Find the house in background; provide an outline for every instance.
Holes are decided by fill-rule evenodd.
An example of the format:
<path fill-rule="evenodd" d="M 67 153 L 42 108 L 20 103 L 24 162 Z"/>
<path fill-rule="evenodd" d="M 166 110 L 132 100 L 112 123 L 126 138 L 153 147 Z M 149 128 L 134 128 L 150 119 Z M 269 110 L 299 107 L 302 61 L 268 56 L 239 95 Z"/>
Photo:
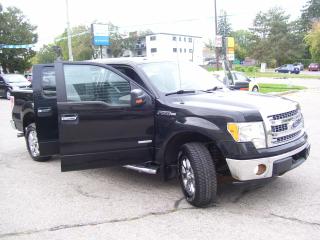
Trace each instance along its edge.
<path fill-rule="evenodd" d="M 133 55 L 137 57 L 150 57 L 171 59 L 180 60 L 191 61 L 202 66 L 203 62 L 203 49 L 204 45 L 201 37 L 186 35 L 175 34 L 165 33 L 155 33 L 149 35 L 143 36 L 138 38 Z"/>

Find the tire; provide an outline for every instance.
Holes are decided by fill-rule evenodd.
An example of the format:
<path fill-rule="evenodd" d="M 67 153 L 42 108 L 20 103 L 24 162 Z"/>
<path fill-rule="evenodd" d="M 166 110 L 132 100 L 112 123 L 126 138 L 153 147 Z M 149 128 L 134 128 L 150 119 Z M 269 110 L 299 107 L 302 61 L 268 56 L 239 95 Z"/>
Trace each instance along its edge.
<path fill-rule="evenodd" d="M 255 85 L 252 89 L 252 92 L 259 92 L 259 88 L 256 86 Z"/>
<path fill-rule="evenodd" d="M 181 147 L 178 156 L 178 164 L 179 178 L 183 193 L 187 201 L 192 205 L 196 207 L 205 207 L 214 201 L 215 201 L 217 193 L 217 179 L 214 162 L 207 148 L 201 143 L 194 143 L 186 143 Z"/>
<path fill-rule="evenodd" d="M 6 99 L 10 100 L 11 94 L 10 90 L 6 90 L 5 95 Z"/>
<path fill-rule="evenodd" d="M 26 143 L 29 154 L 33 160 L 40 162 L 44 162 L 49 160 L 52 157 L 48 156 L 42 157 L 40 156 L 39 147 L 37 136 L 36 128 L 34 123 L 28 125 L 26 129 L 25 135 Z"/>

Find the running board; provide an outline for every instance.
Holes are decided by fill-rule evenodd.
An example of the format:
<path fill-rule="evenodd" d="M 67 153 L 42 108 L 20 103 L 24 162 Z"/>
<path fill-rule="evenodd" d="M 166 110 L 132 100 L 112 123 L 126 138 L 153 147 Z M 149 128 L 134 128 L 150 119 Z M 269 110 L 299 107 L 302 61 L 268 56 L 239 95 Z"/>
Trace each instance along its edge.
<path fill-rule="evenodd" d="M 24 133 L 23 132 L 20 132 L 18 133 L 17 134 L 18 139 L 20 137 L 24 137 Z"/>
<path fill-rule="evenodd" d="M 152 175 L 157 174 L 158 170 L 158 167 L 156 166 L 149 166 L 149 167 L 142 165 L 124 165 L 126 166 L 122 166 L 124 167 L 128 169 L 130 169 L 141 173 L 154 174 Z"/>

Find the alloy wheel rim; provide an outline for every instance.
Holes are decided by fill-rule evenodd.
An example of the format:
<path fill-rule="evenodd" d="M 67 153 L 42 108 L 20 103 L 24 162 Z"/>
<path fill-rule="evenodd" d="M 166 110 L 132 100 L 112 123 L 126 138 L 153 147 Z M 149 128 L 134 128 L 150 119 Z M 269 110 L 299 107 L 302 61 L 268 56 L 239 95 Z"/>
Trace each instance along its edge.
<path fill-rule="evenodd" d="M 34 157 L 38 157 L 40 154 L 39 150 L 39 146 L 36 132 L 33 130 L 29 133 L 28 138 L 28 142 L 30 151 L 32 156 Z"/>
<path fill-rule="evenodd" d="M 183 156 L 181 162 L 180 170 L 181 174 L 181 179 L 185 190 L 189 197 L 192 198 L 195 194 L 195 181 L 194 172 L 190 163 L 189 159 L 185 156 Z"/>
<path fill-rule="evenodd" d="M 11 95 L 9 91 L 8 90 L 6 94 L 7 96 L 6 95 L 7 99 L 10 99 Z"/>

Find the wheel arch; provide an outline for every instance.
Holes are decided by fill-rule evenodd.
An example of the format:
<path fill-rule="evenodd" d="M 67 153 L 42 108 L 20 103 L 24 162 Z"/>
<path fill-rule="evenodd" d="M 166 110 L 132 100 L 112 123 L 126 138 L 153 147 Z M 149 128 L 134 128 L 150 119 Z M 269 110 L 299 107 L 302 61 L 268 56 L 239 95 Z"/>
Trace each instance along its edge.
<path fill-rule="evenodd" d="M 35 116 L 33 112 L 28 112 L 24 115 L 23 120 L 23 131 L 25 135 L 25 130 L 27 126 L 33 123 L 35 123 Z"/>

